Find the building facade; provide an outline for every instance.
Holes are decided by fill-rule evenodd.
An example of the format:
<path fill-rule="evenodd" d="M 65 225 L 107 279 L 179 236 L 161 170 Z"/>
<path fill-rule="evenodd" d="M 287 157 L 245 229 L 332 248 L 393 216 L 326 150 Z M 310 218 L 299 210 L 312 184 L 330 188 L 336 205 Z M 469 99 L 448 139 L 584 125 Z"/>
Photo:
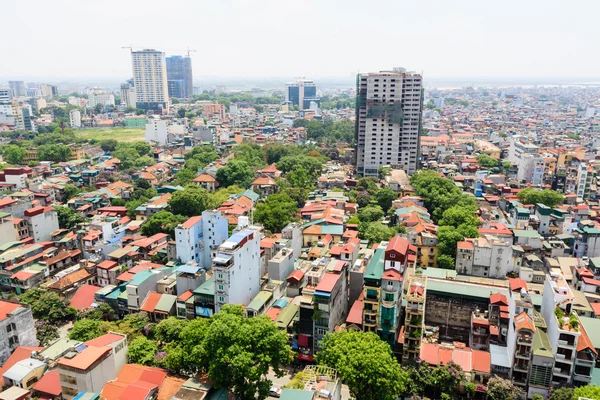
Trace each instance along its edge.
<path fill-rule="evenodd" d="M 134 82 L 136 98 L 136 107 L 146 110 L 160 110 L 166 108 L 169 102 L 167 75 L 165 56 L 163 52 L 152 49 L 144 49 L 144 50 L 132 52 L 132 62 Z"/>
<path fill-rule="evenodd" d="M 422 110 L 422 78 L 420 74 L 406 72 L 403 68 L 397 68 L 392 71 L 384 71 L 377 73 L 358 74 L 357 79 L 356 131 L 356 160 L 357 172 L 362 175 L 377 175 L 379 166 L 387 165 L 397 166 L 411 174 L 417 170 L 419 161 L 420 129 Z"/>
<path fill-rule="evenodd" d="M 193 93 L 193 87 L 192 66 L 190 57 L 176 56 L 166 57 L 166 64 L 168 84 L 168 93 L 170 98 L 190 98 Z"/>
<path fill-rule="evenodd" d="M 299 80 L 298 81 L 286 84 L 286 101 L 290 102 L 292 105 L 297 106 L 300 110 L 309 109 L 311 101 L 320 104 L 320 100 L 317 96 L 317 89 L 313 80 Z"/>
<path fill-rule="evenodd" d="M 175 230 L 176 252 L 178 260 L 183 263 L 194 262 L 206 269 L 210 269 L 211 265 L 212 256 L 216 255 L 216 248 L 222 244 L 228 237 L 228 222 L 227 218 L 222 216 L 220 212 L 213 210 L 207 210 L 202 213 L 202 216 L 195 216 L 190 218 L 184 223 L 179 225 Z"/>

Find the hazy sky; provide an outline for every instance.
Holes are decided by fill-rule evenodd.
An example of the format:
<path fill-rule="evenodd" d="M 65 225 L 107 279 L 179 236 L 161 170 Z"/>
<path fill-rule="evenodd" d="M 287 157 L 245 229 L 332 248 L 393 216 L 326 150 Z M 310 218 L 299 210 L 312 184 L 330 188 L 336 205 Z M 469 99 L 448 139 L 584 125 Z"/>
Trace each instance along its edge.
<path fill-rule="evenodd" d="M 348 77 L 359 71 L 374 71 L 399 66 L 422 72 L 428 76 L 520 76 L 587 77 L 600 75 L 599 25 L 600 1 L 529 0 L 507 1 L 463 0 L 301 0 L 104 0 L 100 1 L 82 0 L 1 0 L 2 29 L 6 36 L 0 43 L 0 78 L 54 77 L 58 79 L 90 77 L 125 78 L 131 75 L 129 50 L 120 48 L 131 44 L 137 48 L 157 48 L 169 54 L 183 54 L 188 46 L 198 51 L 192 54 L 194 76 L 243 77 Z"/>

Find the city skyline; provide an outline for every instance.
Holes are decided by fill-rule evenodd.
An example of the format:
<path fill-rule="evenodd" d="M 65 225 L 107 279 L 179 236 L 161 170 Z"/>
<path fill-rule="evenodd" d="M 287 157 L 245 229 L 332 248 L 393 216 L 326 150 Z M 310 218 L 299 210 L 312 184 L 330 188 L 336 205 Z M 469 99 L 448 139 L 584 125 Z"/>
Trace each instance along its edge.
<path fill-rule="evenodd" d="M 565 8 L 559 1 L 539 2 L 511 2 L 500 8 L 468 0 L 458 5 L 437 1 L 421 4 L 381 1 L 370 5 L 373 18 L 363 18 L 369 10 L 354 1 L 347 1 L 341 9 L 332 1 L 283 5 L 273 1 L 253 2 L 236 0 L 205 5 L 176 1 L 165 6 L 140 6 L 139 2 L 118 3 L 119 12 L 114 14 L 111 0 L 102 8 L 89 4 L 64 0 L 50 4 L 34 0 L 26 5 L 16 2 L 5 5 L 8 14 L 17 16 L 6 22 L 7 31 L 19 31 L 21 39 L 30 42 L 30 46 L 18 48 L 8 41 L 0 45 L 1 52 L 11 55 L 11 63 L 0 67 L 0 78 L 28 79 L 39 76 L 53 76 L 57 79 L 89 76 L 120 79 L 130 76 L 129 51 L 120 47 L 133 45 L 135 49 L 155 48 L 169 55 L 184 55 L 188 47 L 198 51 L 191 58 L 203 61 L 194 63 L 194 76 L 244 77 L 350 77 L 357 73 L 407 65 L 425 76 L 520 77 L 530 76 L 551 77 L 592 77 L 598 75 L 596 69 L 600 56 L 587 50 L 593 47 L 596 34 L 593 18 L 600 5 L 587 1 L 584 14 L 580 8 Z M 42 19 L 58 8 L 63 8 L 66 21 L 48 26 Z M 91 45 L 88 35 L 72 35 L 76 30 L 103 32 Z M 51 46 L 43 46 L 37 38 L 42 36 L 66 38 L 53 41 Z M 400 53 L 388 50 L 393 43 L 400 43 L 410 51 Z M 178 18 L 165 18 L 169 10 L 185 9 Z M 371 48 L 370 57 L 360 57 L 357 48 Z M 157 20 L 161 22 L 161 29 L 150 29 Z M 287 56 L 296 53 L 294 63 L 288 62 Z M 40 66 L 41 59 L 54 60 Z M 560 30 L 549 22 L 561 23 Z M 580 59 L 579 54 L 586 54 L 585 63 Z M 32 8 L 39 11 L 33 14 L 26 12 Z M 102 29 L 110 25 L 120 29 Z"/>

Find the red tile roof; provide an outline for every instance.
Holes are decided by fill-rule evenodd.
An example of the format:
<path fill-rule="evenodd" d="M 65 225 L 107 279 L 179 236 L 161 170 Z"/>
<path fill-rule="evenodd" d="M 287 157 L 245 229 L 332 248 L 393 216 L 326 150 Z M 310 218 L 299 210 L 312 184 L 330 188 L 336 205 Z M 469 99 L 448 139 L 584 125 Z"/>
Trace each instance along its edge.
<path fill-rule="evenodd" d="M 156 306 L 160 300 L 162 295 L 159 293 L 154 292 L 150 292 L 146 297 L 141 307 L 140 308 L 141 311 L 145 311 L 150 313 L 154 312 Z"/>
<path fill-rule="evenodd" d="M 117 334 L 112 333 L 108 333 L 97 338 L 85 342 L 85 345 L 89 347 L 90 346 L 99 347 L 108 346 L 108 345 L 119 341 L 124 339 L 124 336 Z"/>
<path fill-rule="evenodd" d="M 118 264 L 117 262 L 109 260 L 105 260 L 98 264 L 97 265 L 98 269 L 99 268 L 108 270 L 113 268 L 117 266 Z"/>
<path fill-rule="evenodd" d="M 111 351 L 111 348 L 106 346 L 100 347 L 90 346 L 85 349 L 74 357 L 70 359 L 63 357 L 58 361 L 58 365 L 61 365 L 74 368 L 81 370 L 86 370 L 91 367 L 94 363 L 100 359 L 109 352 Z"/>
<path fill-rule="evenodd" d="M 20 307 L 21 307 L 21 305 L 16 303 L 12 303 L 0 300 L 0 321 L 1 321 L 7 318 L 8 314 Z"/>
<path fill-rule="evenodd" d="M 42 393 L 47 394 L 53 397 L 57 397 L 61 395 L 62 391 L 58 370 L 59 369 L 55 369 L 46 373 L 34 386 L 33 389 Z"/>
<path fill-rule="evenodd" d="M 509 278 L 510 290 L 513 291 L 518 291 L 522 289 L 523 288 L 527 290 L 528 290 L 527 284 L 523 279 L 517 278 Z"/>
<path fill-rule="evenodd" d="M 181 294 L 177 299 L 183 301 L 187 301 L 191 296 L 192 298 L 193 293 L 191 290 L 187 290 L 187 291 Z"/>
<path fill-rule="evenodd" d="M 362 316 L 364 304 L 361 300 L 356 300 L 353 305 L 350 311 L 346 320 L 346 323 L 353 324 L 362 325 Z"/>
<path fill-rule="evenodd" d="M 341 276 L 342 275 L 331 273 L 326 273 L 321 279 L 315 289 L 317 291 L 327 292 L 331 292 L 335 286 L 335 285 Z"/>
<path fill-rule="evenodd" d="M 93 285 L 83 284 L 78 289 L 70 301 L 70 305 L 74 307 L 79 311 L 82 311 L 87 308 L 90 308 L 94 301 L 94 296 L 97 291 L 101 289 L 101 287 Z"/>
<path fill-rule="evenodd" d="M 160 387 L 167 376 L 167 372 L 159 368 L 143 366 L 135 364 L 126 364 L 119 373 L 116 380 L 107 383 L 101 393 L 101 398 L 107 400 L 145 400 L 150 392 L 155 389 Z"/>
<path fill-rule="evenodd" d="M 388 244 L 386 248 L 386 252 L 392 250 L 405 255 L 407 254 L 409 248 L 409 244 L 408 240 L 402 237 L 398 236 L 394 236 L 390 241 Z"/>
<path fill-rule="evenodd" d="M 490 295 L 490 304 L 501 304 L 507 306 L 508 304 L 506 296 L 500 293 L 494 293 Z"/>
<path fill-rule="evenodd" d="M 182 228 L 185 229 L 189 229 L 201 221 L 202 217 L 200 216 L 195 216 L 191 217 L 186 221 L 182 224 Z"/>

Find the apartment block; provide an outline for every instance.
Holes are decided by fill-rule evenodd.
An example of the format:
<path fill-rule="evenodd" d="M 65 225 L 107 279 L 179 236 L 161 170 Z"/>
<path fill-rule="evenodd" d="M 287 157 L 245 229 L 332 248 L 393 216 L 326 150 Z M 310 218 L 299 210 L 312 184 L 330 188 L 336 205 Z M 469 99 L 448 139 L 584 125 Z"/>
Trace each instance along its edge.
<path fill-rule="evenodd" d="M 31 309 L 27 306 L 15 303 L 0 301 L 0 362 L 4 363 L 18 346 L 36 346 L 38 342 L 36 336 Z"/>
<path fill-rule="evenodd" d="M 213 210 L 206 210 L 199 216 L 192 217 L 175 229 L 176 252 L 178 260 L 183 263 L 195 262 L 201 267 L 205 269 L 210 269 L 212 264 L 212 259 L 216 254 L 216 250 L 228 237 L 228 219 L 222 216 L 221 212 Z"/>
<path fill-rule="evenodd" d="M 167 74 L 165 56 L 163 52 L 152 49 L 144 49 L 144 50 L 132 52 L 132 65 L 136 99 L 136 107 L 148 110 L 154 110 L 159 111 L 167 107 L 169 103 Z"/>
<path fill-rule="evenodd" d="M 521 264 L 521 253 L 513 248 L 512 243 L 508 241 L 492 235 L 484 235 L 483 237 L 457 242 L 457 252 L 455 268 L 457 273 L 468 275 L 495 278 L 502 278 L 506 277 L 507 273 L 518 271 Z"/>
<path fill-rule="evenodd" d="M 224 304 L 235 304 L 248 305 L 260 290 L 260 266 L 261 262 L 260 251 L 260 234 L 257 230 L 247 227 L 243 222 L 238 228 L 228 239 L 217 248 L 216 255 L 212 261 L 215 298 L 215 312 L 219 311 Z"/>
<path fill-rule="evenodd" d="M 422 75 L 408 72 L 401 68 L 396 68 L 392 71 L 384 71 L 377 73 L 358 74 L 357 79 L 356 131 L 356 162 L 357 172 L 362 175 L 377 176 L 378 168 L 385 165 L 397 166 L 410 174 L 414 173 L 418 167 L 420 144 L 420 128 L 422 112 Z"/>
<path fill-rule="evenodd" d="M 58 230 L 59 226 L 57 212 L 50 206 L 44 207 L 38 206 L 25 211 L 24 214 L 24 219 L 28 225 L 30 234 L 35 242 L 50 241 L 52 238 L 52 232 Z"/>

